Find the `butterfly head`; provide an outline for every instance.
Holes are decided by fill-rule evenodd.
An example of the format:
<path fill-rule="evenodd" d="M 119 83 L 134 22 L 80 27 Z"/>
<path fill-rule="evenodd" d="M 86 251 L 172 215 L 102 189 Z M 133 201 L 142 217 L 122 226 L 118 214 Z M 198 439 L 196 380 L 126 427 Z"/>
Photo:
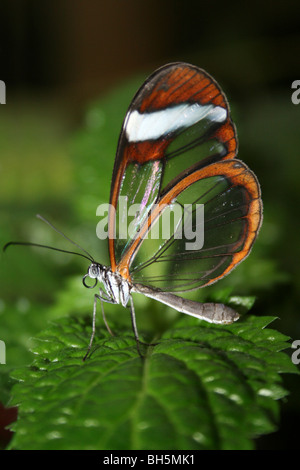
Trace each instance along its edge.
<path fill-rule="evenodd" d="M 92 262 L 88 269 L 87 274 L 84 275 L 82 281 L 84 286 L 88 288 L 94 288 L 96 285 L 98 281 L 102 281 L 105 270 L 105 267 L 99 263 L 93 262 Z M 93 285 L 90 285 L 86 284 L 86 278 L 94 279 L 95 281 Z"/>

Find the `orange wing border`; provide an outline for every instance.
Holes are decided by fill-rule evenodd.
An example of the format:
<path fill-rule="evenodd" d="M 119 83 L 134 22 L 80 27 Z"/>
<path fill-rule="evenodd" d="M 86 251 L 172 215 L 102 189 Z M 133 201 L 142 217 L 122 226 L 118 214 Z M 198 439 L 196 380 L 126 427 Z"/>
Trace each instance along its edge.
<path fill-rule="evenodd" d="M 155 221 L 161 214 L 163 209 L 175 199 L 182 192 L 192 184 L 202 179 L 217 176 L 222 176 L 229 180 L 232 187 L 237 186 L 241 186 L 246 189 L 248 209 L 247 214 L 242 217 L 247 220 L 242 237 L 244 241 L 242 249 L 236 253 L 231 253 L 232 261 L 222 274 L 212 279 L 202 286 L 203 287 L 213 283 L 225 276 L 249 255 L 252 247 L 262 223 L 262 217 L 263 211 L 260 186 L 254 173 L 241 161 L 236 159 L 234 160 L 227 160 L 212 164 L 193 172 L 184 178 L 173 187 L 162 197 L 148 217 L 137 236 L 115 269 L 121 276 L 131 282 L 130 271 L 130 266 L 145 236 Z M 239 240 L 234 247 L 239 247 Z"/>

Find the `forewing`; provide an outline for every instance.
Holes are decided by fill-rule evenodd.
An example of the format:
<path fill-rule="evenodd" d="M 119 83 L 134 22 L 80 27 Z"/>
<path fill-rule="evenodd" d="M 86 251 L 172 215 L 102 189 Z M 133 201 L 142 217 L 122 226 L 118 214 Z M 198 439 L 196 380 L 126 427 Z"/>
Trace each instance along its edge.
<path fill-rule="evenodd" d="M 112 270 L 115 270 L 130 249 L 140 229 L 147 219 L 149 212 L 162 197 L 183 178 L 197 168 L 208 165 L 213 162 L 234 158 L 237 150 L 237 142 L 235 129 L 230 117 L 229 108 L 226 98 L 219 86 L 206 72 L 194 66 L 183 63 L 173 63 L 160 68 L 149 77 L 134 97 L 125 118 L 119 140 L 112 181 L 110 201 L 112 209 L 109 215 L 109 246 Z M 133 208 L 129 218 L 127 211 L 134 203 L 138 209 Z"/>

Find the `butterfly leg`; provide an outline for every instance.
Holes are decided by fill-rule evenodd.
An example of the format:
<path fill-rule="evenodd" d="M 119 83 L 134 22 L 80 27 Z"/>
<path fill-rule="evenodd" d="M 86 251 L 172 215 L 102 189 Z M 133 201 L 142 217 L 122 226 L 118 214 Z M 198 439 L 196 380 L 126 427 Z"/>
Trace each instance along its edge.
<path fill-rule="evenodd" d="M 144 358 L 140 350 L 140 342 L 137 328 L 136 323 L 135 311 L 133 301 L 131 295 L 130 297 L 130 306 L 131 318 L 132 326 L 136 342 L 137 349 L 138 353 L 141 358 Z"/>
<path fill-rule="evenodd" d="M 141 344 L 147 346 L 154 346 L 159 343 L 147 343 L 140 341 L 139 337 L 136 323 L 136 319 L 134 305 L 132 297 L 130 295 L 130 304 L 131 318 L 132 326 L 136 342 L 138 354 L 139 354 L 141 358 L 145 358 L 144 357 L 141 352 L 140 347 Z"/>
<path fill-rule="evenodd" d="M 87 351 L 83 359 L 83 361 L 85 361 L 89 354 L 91 349 L 95 334 L 96 314 L 96 308 L 97 298 L 97 294 L 95 294 L 94 298 L 93 315 L 92 328 L 92 332 L 89 344 L 87 350 Z"/>
<path fill-rule="evenodd" d="M 111 336 L 114 336 L 114 334 L 110 328 L 107 321 L 105 314 L 103 302 L 102 298 L 96 294 L 97 298 L 101 301 L 101 305 L 102 313 L 103 320 L 108 332 L 109 332 Z M 110 302 L 113 303 L 115 302 Z"/>
<path fill-rule="evenodd" d="M 89 354 L 92 346 L 95 335 L 96 329 L 96 314 L 97 300 L 100 300 L 101 303 L 102 315 L 105 325 L 109 333 L 113 336 L 115 336 L 114 335 L 109 326 L 106 318 L 103 305 L 103 301 L 114 304 L 115 302 L 105 296 L 102 297 L 101 295 L 95 294 L 94 297 L 93 315 L 92 328 L 92 332 L 89 344 L 87 350 L 87 351 L 83 359 L 83 361 L 85 361 Z M 100 288 L 100 294 L 104 294 L 104 293 Z"/>
<path fill-rule="evenodd" d="M 114 304 L 116 303 L 113 299 L 106 295 L 106 293 L 100 288 L 99 287 L 100 296 L 99 294 L 95 294 L 95 297 L 100 300 L 101 304 L 102 314 L 103 320 L 108 332 L 112 335 L 110 336 L 114 336 L 114 334 L 110 328 L 107 321 L 104 310 L 103 302 Z"/>

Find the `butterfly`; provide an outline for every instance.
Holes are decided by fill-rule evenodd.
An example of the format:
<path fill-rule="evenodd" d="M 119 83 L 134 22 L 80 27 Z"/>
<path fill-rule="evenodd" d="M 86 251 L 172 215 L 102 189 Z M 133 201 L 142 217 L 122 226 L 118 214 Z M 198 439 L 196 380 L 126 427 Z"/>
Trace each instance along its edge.
<path fill-rule="evenodd" d="M 93 330 L 85 359 L 91 349 L 95 333 L 96 303 L 101 302 L 103 317 L 108 328 L 103 309 L 103 302 L 130 307 L 133 329 L 139 352 L 139 341 L 132 293 L 139 293 L 156 300 L 178 311 L 212 323 L 229 324 L 239 319 L 239 314 L 227 305 L 213 303 L 202 303 L 182 297 L 177 294 L 211 285 L 227 275 L 248 256 L 258 233 L 262 222 L 262 204 L 260 186 L 254 173 L 240 160 L 236 158 L 238 147 L 236 128 L 232 121 L 228 102 L 218 83 L 205 71 L 191 64 L 179 62 L 165 65 L 149 76 L 134 96 L 124 119 L 118 143 L 112 178 L 108 219 L 108 241 L 110 268 L 97 262 L 84 250 L 91 263 L 82 281 L 85 287 L 94 288 L 98 283 L 99 291 L 94 295 Z M 165 237 L 155 235 L 158 224 L 175 208 L 179 209 L 176 221 Z M 130 226 L 124 212 L 124 200 L 128 206 L 136 205 L 138 209 Z M 197 243 L 196 237 L 200 232 L 201 240 Z M 195 242 L 191 241 L 194 234 Z"/>
<path fill-rule="evenodd" d="M 231 272 L 250 252 L 262 222 L 262 205 L 260 187 L 255 174 L 241 161 L 236 159 L 238 143 L 235 127 L 231 119 L 228 102 L 219 85 L 208 73 L 194 65 L 180 62 L 165 65 L 154 72 L 144 83 L 133 98 L 125 117 L 119 139 L 112 177 L 108 223 L 109 252 L 111 267 L 106 267 L 97 262 L 92 262 L 82 282 L 88 287 L 85 278 L 92 278 L 101 285 L 99 294 L 95 294 L 95 306 L 97 300 L 130 306 L 134 333 L 138 344 L 138 339 L 132 294 L 139 293 L 163 303 L 179 311 L 213 323 L 226 324 L 238 320 L 239 314 L 224 304 L 200 303 L 180 297 L 174 292 L 183 292 L 210 285 Z M 157 222 L 175 202 L 182 208 L 182 216 L 170 236 L 164 240 L 154 240 L 149 235 Z M 204 246 L 187 249 L 188 240 L 184 238 L 184 225 L 192 221 L 194 233 L 197 227 L 195 204 L 204 205 Z M 121 239 L 116 236 L 117 223 L 122 216 L 122 208 L 120 202 L 123 197 L 129 204 L 138 204 L 140 208 L 130 235 Z M 183 233 L 181 238 L 175 236 L 178 232 Z M 190 211 L 186 218 L 186 205 Z"/>

